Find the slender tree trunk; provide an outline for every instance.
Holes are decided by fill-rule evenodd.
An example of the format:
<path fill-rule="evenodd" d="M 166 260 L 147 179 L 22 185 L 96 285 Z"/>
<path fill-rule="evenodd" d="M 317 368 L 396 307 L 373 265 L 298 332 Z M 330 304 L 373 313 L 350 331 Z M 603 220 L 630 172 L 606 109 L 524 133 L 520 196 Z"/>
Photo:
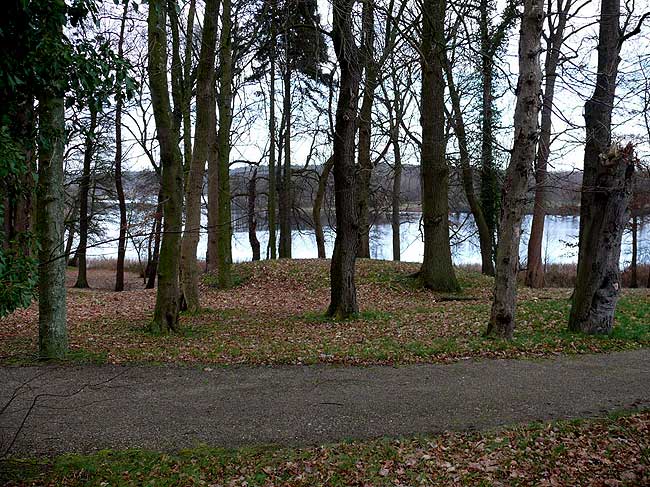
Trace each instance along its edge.
<path fill-rule="evenodd" d="M 200 310 L 199 291 L 199 278 L 197 264 L 197 247 L 200 239 L 201 219 L 201 201 L 206 162 L 208 155 L 208 142 L 211 130 L 210 109 L 215 104 L 214 79 L 214 70 L 216 55 L 216 24 L 218 12 L 218 0 L 206 0 L 200 55 L 197 72 L 196 123 L 194 146 L 186 184 L 186 196 L 185 227 L 181 247 L 181 284 L 183 294 L 188 311 L 193 312 Z"/>
<path fill-rule="evenodd" d="M 39 159 L 37 197 L 36 235 L 40 246 L 38 254 L 39 262 L 39 355 L 41 359 L 63 358 L 68 350 L 68 339 L 66 321 L 66 299 L 65 278 L 66 262 L 63 252 L 64 223 L 63 156 L 65 141 L 65 120 L 63 95 L 48 92 L 39 99 Z M 44 41 L 62 45 L 62 24 L 50 21 L 51 25 L 44 33 Z"/>
<path fill-rule="evenodd" d="M 66 241 L 65 250 L 65 254 L 66 264 L 69 262 L 70 258 L 71 250 L 73 245 L 75 232 L 73 227 L 71 226 L 68 231 L 68 235 Z"/>
<path fill-rule="evenodd" d="M 147 267 L 147 282 L 145 288 L 148 289 L 154 289 L 159 260 L 162 229 L 163 213 L 163 195 L 162 190 L 159 190 L 153 231 L 154 241 L 152 255 Z"/>
<path fill-rule="evenodd" d="M 448 186 L 449 170 L 446 159 L 445 113 L 443 65 L 445 0 L 424 0 L 422 11 L 422 85 L 421 108 L 422 137 L 421 156 L 422 208 L 424 227 L 424 256 L 419 275 L 424 287 L 438 291 L 454 292 L 460 289 L 452 264 L 449 233 L 449 225 Z"/>
<path fill-rule="evenodd" d="M 284 151 L 284 165 L 283 165 L 281 190 L 279 196 L 279 217 L 280 221 L 279 254 L 279 258 L 291 258 L 291 150 L 291 73 L 290 62 L 287 60 L 284 75 L 284 105 L 283 112 L 285 131 L 284 133 L 285 137 L 283 149 Z"/>
<path fill-rule="evenodd" d="M 497 229 L 497 221 L 499 217 L 499 186 L 494 158 L 493 135 L 494 122 L 493 95 L 493 65 L 492 42 L 489 26 L 489 17 L 490 13 L 489 0 L 480 0 L 479 22 L 481 57 L 481 84 L 482 88 L 481 109 L 481 189 L 480 193 L 481 207 L 489 230 L 492 243 L 492 249 L 494 249 L 495 236 Z"/>
<path fill-rule="evenodd" d="M 333 17 L 333 42 L 340 69 L 339 95 L 337 104 L 333 150 L 336 215 L 337 230 L 330 272 L 331 284 L 331 299 L 327 315 L 343 318 L 348 317 L 358 312 L 358 307 L 355 282 L 355 265 L 359 238 L 358 207 L 355 159 L 355 143 L 357 108 L 361 75 L 358 50 L 354 37 L 351 14 L 354 0 L 334 0 Z"/>
<path fill-rule="evenodd" d="M 179 283 L 180 246 L 182 221 L 182 199 L 183 187 L 182 156 L 177 141 L 177 126 L 172 118 L 167 81 L 167 40 L 166 27 L 167 5 L 165 0 L 150 0 L 148 19 L 148 73 L 161 160 L 162 176 L 161 191 L 162 195 L 164 224 L 158 269 L 158 285 L 154 317 L 150 327 L 153 333 L 165 334 L 178 329 L 179 301 L 180 296 Z"/>
<path fill-rule="evenodd" d="M 627 212 L 626 196 L 629 165 L 633 155 L 628 155 L 629 161 L 622 157 L 618 145 L 611 146 L 611 120 L 614 101 L 621 43 L 621 36 L 619 24 L 620 12 L 620 0 L 602 0 L 598 49 L 598 64 L 596 86 L 593 95 L 585 104 L 586 141 L 580 215 L 580 232 L 577 276 L 569 322 L 569 329 L 592 334 L 606 334 L 612 331 L 614 314 L 619 292 L 619 263 L 622 228 L 621 218 L 625 217 Z"/>
<path fill-rule="evenodd" d="M 118 248 L 116 268 L 116 276 L 115 291 L 124 291 L 124 264 L 126 247 L 127 214 L 125 197 L 122 180 L 122 119 L 123 99 L 121 87 L 116 96 L 115 133 L 115 142 L 116 146 L 115 155 L 115 181 L 120 217 L 120 224 L 118 240 Z M 125 0 L 123 8 L 123 13 L 120 26 L 120 31 L 118 43 L 118 58 L 122 59 L 123 55 L 125 25 L 128 11 L 128 0 Z"/>
<path fill-rule="evenodd" d="M 537 145 L 539 125 L 538 118 L 541 104 L 539 95 L 541 87 L 540 50 L 540 43 L 544 17 L 544 0 L 525 0 L 521 26 L 519 45 L 519 78 L 517 88 L 517 99 L 514 118 L 514 142 L 503 190 L 499 240 L 497 246 L 496 272 L 494 296 L 487 335 L 495 335 L 502 338 L 511 339 L 515 328 L 515 319 L 517 282 L 517 274 L 519 266 L 519 247 L 521 232 L 521 222 L 527 199 L 527 189 Z"/>
<path fill-rule="evenodd" d="M 632 235 L 632 244 L 631 269 L 631 279 L 630 288 L 639 288 L 637 259 L 638 251 L 638 218 L 635 214 L 632 217 L 631 231 Z"/>
<path fill-rule="evenodd" d="M 256 210 L 256 197 L 257 193 L 256 189 L 257 173 L 257 169 L 255 169 L 248 183 L 248 211 L 247 215 L 249 239 L 252 251 L 252 261 L 259 261 L 261 257 L 260 244 L 256 234 L 257 227 Z"/>
<path fill-rule="evenodd" d="M 318 258 L 322 259 L 326 258 L 325 239 L 321 218 L 322 206 L 328 184 L 330 174 L 332 170 L 334 163 L 333 157 L 330 157 L 323 166 L 322 172 L 318 181 L 318 186 L 315 199 L 313 204 L 312 215 L 317 246 Z"/>
<path fill-rule="evenodd" d="M 231 242 L 232 238 L 231 217 L 231 203 L 229 169 L 230 153 L 230 133 L 232 117 L 232 35 L 231 0 L 223 0 L 222 23 L 220 46 L 220 61 L 221 71 L 219 101 L 219 126 L 217 139 L 218 147 L 218 196 L 219 200 L 217 246 L 217 260 L 218 282 L 220 287 L 225 288 L 232 287 L 232 277 L 231 273 L 232 259 Z"/>
<path fill-rule="evenodd" d="M 392 241 L 392 245 L 393 261 L 401 261 L 400 216 L 401 194 L 401 182 L 402 170 L 401 151 L 399 141 L 399 127 L 396 123 L 394 130 L 396 133 L 393 140 L 394 160 L 394 171 L 392 191 L 392 210 L 391 219 Z"/>
<path fill-rule="evenodd" d="M 542 259 L 542 249 L 546 212 L 546 200 L 547 170 L 551 140 L 553 103 L 560 52 L 564 39 L 564 33 L 568 12 L 572 2 L 569 0 L 562 11 L 558 13 L 558 23 L 554 31 L 547 41 L 545 65 L 545 85 L 541 117 L 541 127 L 536 162 L 536 184 L 532 223 L 528 247 L 526 285 L 533 288 L 542 288 L 545 284 L 544 271 Z"/>
<path fill-rule="evenodd" d="M 363 41 L 361 49 L 365 70 L 365 81 L 358 125 L 359 129 L 358 155 L 359 169 L 358 181 L 359 185 L 358 193 L 359 199 L 359 224 L 360 228 L 358 258 L 370 258 L 370 241 L 369 234 L 370 226 L 369 211 L 371 187 L 370 189 L 373 166 L 371 158 L 372 112 L 375 91 L 377 84 L 377 69 L 374 58 L 374 0 L 368 0 L 363 3 L 362 17 L 363 31 Z"/>
<path fill-rule="evenodd" d="M 89 286 L 87 279 L 87 260 L 86 256 L 88 235 L 89 217 L 88 204 L 88 200 L 90 185 L 91 167 L 94 154 L 97 120 L 97 110 L 91 103 L 90 112 L 90 124 L 85 139 L 85 149 L 83 165 L 83 172 L 79 188 L 80 200 L 79 231 L 79 244 L 77 252 L 78 262 L 78 274 L 75 286 L 77 288 L 88 288 Z"/>
<path fill-rule="evenodd" d="M 269 134 L 270 146 L 268 174 L 269 181 L 268 185 L 267 216 L 269 235 L 268 247 L 271 259 L 277 259 L 276 220 L 276 204 L 277 200 L 276 177 L 276 131 L 275 98 L 276 94 L 275 85 L 275 72 L 276 68 L 275 57 L 275 52 L 276 46 L 274 33 L 272 30 L 273 46 L 271 47 L 270 62 L 270 95 Z"/>
<path fill-rule="evenodd" d="M 459 147 L 462 182 L 465 194 L 478 231 L 482 264 L 482 274 L 494 276 L 493 252 L 493 237 L 482 209 L 481 204 L 475 193 L 473 171 L 471 165 L 465 126 L 461 106 L 460 96 L 456 88 L 449 62 L 445 58 L 445 70 L 452 107 L 452 126 L 457 139 Z"/>
<path fill-rule="evenodd" d="M 192 77 L 192 69 L 194 29 L 194 23 L 196 8 L 196 0 L 190 0 L 189 4 L 186 33 L 186 38 L 183 63 L 182 92 L 183 143 L 184 155 L 184 164 L 185 184 L 189 186 L 189 175 L 193 158 L 191 129 L 192 129 L 191 113 L 192 91 L 193 86 Z"/>

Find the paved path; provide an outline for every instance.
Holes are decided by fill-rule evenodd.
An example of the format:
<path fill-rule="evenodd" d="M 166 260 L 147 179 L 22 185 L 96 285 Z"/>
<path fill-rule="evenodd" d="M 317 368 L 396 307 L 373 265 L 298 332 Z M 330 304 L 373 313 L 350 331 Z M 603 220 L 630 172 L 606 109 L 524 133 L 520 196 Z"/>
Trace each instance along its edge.
<path fill-rule="evenodd" d="M 30 381 L 0 417 L 3 448 L 10 442 L 31 404 L 35 404 L 14 444 L 12 452 L 27 454 L 52 454 L 70 451 L 89 451 L 101 448 L 142 447 L 161 450 L 193 446 L 198 443 L 231 447 L 258 443 L 313 444 L 352 438 L 433 433 L 445 430 L 484 429 L 518 422 L 601 415 L 611 410 L 650 408 L 650 349 L 631 352 L 533 361 L 517 360 L 466 361 L 450 365 L 422 365 L 394 367 L 345 367 L 319 366 L 260 368 L 217 368 L 210 370 L 173 367 L 132 367 L 104 366 L 0 368 L 0 405 L 4 405 L 20 385 Z"/>

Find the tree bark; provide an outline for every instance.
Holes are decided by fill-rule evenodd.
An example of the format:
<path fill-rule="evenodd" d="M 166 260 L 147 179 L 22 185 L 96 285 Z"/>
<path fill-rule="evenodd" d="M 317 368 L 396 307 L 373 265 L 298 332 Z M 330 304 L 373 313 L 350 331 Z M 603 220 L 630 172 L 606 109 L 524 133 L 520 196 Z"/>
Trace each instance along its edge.
<path fill-rule="evenodd" d="M 201 221 L 201 201 L 211 127 L 210 112 L 211 108 L 215 103 L 214 80 L 216 52 L 216 24 L 218 12 L 218 0 L 206 0 L 200 54 L 197 71 L 196 122 L 194 145 L 192 152 L 186 187 L 186 196 L 185 225 L 181 247 L 181 284 L 183 294 L 188 311 L 195 312 L 200 309 L 199 290 L 199 279 L 197 263 L 197 247 L 200 239 Z"/>
<path fill-rule="evenodd" d="M 539 125 L 538 119 L 540 108 L 541 73 L 540 64 L 540 43 L 544 17 L 543 0 L 525 0 L 521 26 L 519 46 L 519 78 L 517 88 L 517 99 L 514 118 L 514 143 L 503 189 L 499 239 L 497 247 L 496 271 L 494 297 L 487 335 L 495 335 L 501 338 L 511 339 L 515 328 L 517 277 L 519 265 L 519 245 L 521 233 L 521 222 L 527 199 L 528 182 L 532 172 L 532 164 L 535 156 Z"/>
<path fill-rule="evenodd" d="M 64 357 L 68 350 L 68 339 L 66 321 L 66 300 L 65 277 L 66 263 L 63 246 L 64 228 L 64 197 L 63 184 L 64 180 L 63 157 L 65 142 L 65 116 L 63 94 L 47 90 L 39 99 L 39 166 L 38 171 L 36 233 L 40 246 L 38 254 L 39 262 L 39 357 L 43 359 L 59 359 Z M 44 42 L 51 42 L 58 47 L 62 45 L 62 24 L 51 20 L 44 34 Z"/>
<path fill-rule="evenodd" d="M 249 239 L 252 251 L 252 261 L 259 261 L 261 257 L 260 244 L 256 234 L 257 227 L 256 208 L 256 199 L 257 193 L 256 189 L 257 175 L 257 169 L 255 169 L 248 183 L 248 192 L 247 196 L 248 200 L 248 209 L 247 216 Z"/>
<path fill-rule="evenodd" d="M 628 160 L 614 160 L 610 157 L 613 152 L 620 152 L 618 146 L 611 146 L 611 122 L 618 69 L 621 38 L 619 23 L 620 15 L 620 0 L 602 0 L 598 49 L 598 64 L 596 86 L 593 95 L 585 104 L 585 116 L 586 139 L 580 215 L 580 232 L 577 276 L 569 322 L 568 329 L 593 334 L 606 334 L 612 332 L 614 313 L 619 291 L 618 264 L 620 253 L 619 220 L 626 212 L 625 198 Z M 601 242 L 608 244 L 603 248 L 593 246 Z"/>
<path fill-rule="evenodd" d="M 210 106 L 209 118 L 210 116 L 210 129 L 208 141 L 207 172 L 207 222 L 208 226 L 207 235 L 206 262 L 206 272 L 215 272 L 217 269 L 217 254 L 219 226 L 218 224 L 219 200 L 218 169 L 217 125 L 216 104 Z M 212 89 L 216 92 L 216 84 Z"/>
<path fill-rule="evenodd" d="M 231 272 L 232 260 L 231 241 L 232 237 L 231 218 L 231 203 L 229 169 L 230 155 L 230 134 L 232 119 L 232 35 L 231 0 L 222 0 L 222 27 L 220 43 L 220 62 L 221 72 L 219 98 L 219 126 L 217 138 L 218 170 L 218 202 L 217 263 L 218 283 L 221 288 L 229 288 L 232 284 L 232 276 Z"/>
<path fill-rule="evenodd" d="M 192 139 L 191 134 L 192 127 L 191 114 L 191 107 L 193 83 L 192 76 L 192 68 L 194 28 L 194 23 L 196 8 L 196 0 L 190 0 L 189 4 L 183 64 L 182 89 L 182 105 L 183 133 L 184 175 L 186 173 L 185 184 L 190 185 L 189 176 L 193 159 Z M 199 88 L 197 85 L 197 92 Z"/>
<path fill-rule="evenodd" d="M 614 145 L 600 158 L 593 187 L 583 187 L 583 198 L 590 206 L 590 211 L 585 214 L 584 226 L 581 222 L 580 244 L 585 249 L 579 258 L 576 282 L 569 322 L 570 330 L 593 334 L 610 334 L 613 328 L 615 310 L 620 290 L 619 262 L 622 237 L 626 225 L 629 219 L 629 205 L 631 198 L 634 167 L 637 161 L 631 144 L 624 148 Z"/>
<path fill-rule="evenodd" d="M 377 84 L 377 68 L 374 57 L 374 39 L 375 35 L 374 14 L 374 0 L 364 1 L 362 11 L 363 39 L 361 54 L 363 58 L 365 71 L 365 80 L 358 125 L 359 131 L 358 151 L 359 173 L 358 179 L 359 185 L 358 193 L 359 199 L 359 224 L 360 228 L 358 258 L 370 258 L 370 240 L 369 235 L 370 225 L 369 212 L 371 188 L 370 188 L 373 166 L 371 158 L 372 112 L 374 100 L 374 94 Z"/>
<path fill-rule="evenodd" d="M 421 154 L 422 206 L 422 216 L 424 224 L 424 256 L 419 276 L 424 287 L 438 291 L 453 292 L 460 290 L 452 264 L 449 233 L 448 179 L 449 173 L 446 157 L 444 82 L 443 72 L 445 0 L 425 0 L 423 4 L 422 17 L 422 85 L 421 108 L 422 139 Z"/>
<path fill-rule="evenodd" d="M 162 204 L 163 197 L 162 190 L 159 190 L 158 194 L 154 225 L 153 226 L 153 234 L 154 242 L 152 254 L 147 266 L 147 282 L 145 288 L 148 289 L 154 289 L 159 260 L 163 215 L 163 202 Z"/>
<path fill-rule="evenodd" d="M 87 277 L 87 260 L 86 256 L 87 252 L 88 228 L 89 224 L 88 197 L 89 193 L 92 161 L 94 156 L 94 152 L 97 122 L 97 109 L 91 102 L 90 111 L 90 124 L 85 137 L 85 148 L 83 164 L 83 172 L 79 188 L 80 200 L 79 227 L 79 243 L 77 251 L 78 265 L 78 274 L 75 286 L 77 288 L 89 288 Z"/>
<path fill-rule="evenodd" d="M 158 269 L 158 284 L 154 316 L 150 328 L 153 333 L 164 334 L 178 330 L 179 300 L 180 296 L 179 283 L 180 246 L 182 223 L 182 201 L 183 185 L 182 156 L 177 142 L 178 138 L 177 125 L 172 118 L 167 81 L 167 37 L 166 30 L 167 2 L 163 0 L 150 0 L 148 19 L 148 73 L 154 114 L 160 151 L 162 175 L 161 187 L 164 224 Z"/>
<path fill-rule="evenodd" d="M 329 179 L 329 177 L 333 167 L 334 161 L 333 157 L 330 157 L 323 166 L 322 172 L 319 177 L 317 190 L 315 199 L 313 204 L 312 215 L 317 246 L 318 258 L 322 259 L 326 258 L 325 241 L 324 233 L 321 218 L 322 207 Z"/>
<path fill-rule="evenodd" d="M 358 312 L 358 307 L 355 282 L 355 265 L 357 253 L 359 228 L 357 210 L 358 206 L 355 158 L 355 143 L 357 108 L 361 75 L 358 50 L 354 37 L 351 14 L 354 0 L 334 0 L 333 17 L 333 42 L 340 69 L 340 83 L 336 114 L 333 150 L 333 161 L 337 231 L 330 271 L 331 285 L 331 299 L 327 315 L 342 318 L 346 318 Z"/>
<path fill-rule="evenodd" d="M 120 223 L 118 241 L 118 248 L 116 268 L 116 276 L 115 291 L 119 292 L 124 290 L 124 266 L 126 247 L 127 214 L 125 197 L 122 180 L 122 121 L 123 97 L 121 86 L 116 95 L 115 134 L 115 142 L 116 146 L 115 155 L 115 181 L 120 217 Z M 124 34 L 129 2 L 125 0 L 122 14 L 118 44 L 118 58 L 122 60 L 124 48 Z"/>

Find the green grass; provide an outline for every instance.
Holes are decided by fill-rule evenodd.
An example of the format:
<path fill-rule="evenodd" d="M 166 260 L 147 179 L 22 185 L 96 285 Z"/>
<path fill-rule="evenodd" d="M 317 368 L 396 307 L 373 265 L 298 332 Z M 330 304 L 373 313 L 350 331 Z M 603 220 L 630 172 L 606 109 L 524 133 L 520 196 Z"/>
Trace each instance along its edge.
<path fill-rule="evenodd" d="M 384 438 L 366 441 L 348 441 L 314 447 L 291 448 L 268 446 L 227 449 L 204 446 L 173 452 L 159 452 L 144 450 L 106 450 L 88 455 L 70 454 L 50 459 L 9 459 L 0 469 L 8 486 L 29 485 L 118 487 L 127 486 L 246 485 L 251 487 L 277 485 L 305 486 L 390 485 L 492 485 L 496 482 L 508 485 L 536 485 L 554 475 L 559 485 L 591 485 L 593 479 L 619 479 L 633 472 L 637 486 L 650 476 L 650 462 L 647 456 L 648 439 L 644 434 L 650 424 L 650 413 L 619 412 L 606 418 L 534 423 L 480 433 L 445 433 L 441 435 L 394 439 Z"/>

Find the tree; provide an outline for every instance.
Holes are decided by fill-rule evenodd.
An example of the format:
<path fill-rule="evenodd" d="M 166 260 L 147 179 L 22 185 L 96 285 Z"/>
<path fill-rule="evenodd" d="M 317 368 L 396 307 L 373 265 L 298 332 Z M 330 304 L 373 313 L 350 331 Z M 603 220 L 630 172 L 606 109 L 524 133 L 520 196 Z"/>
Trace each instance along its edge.
<path fill-rule="evenodd" d="M 449 170 L 446 159 L 445 112 L 443 66 L 445 43 L 444 30 L 445 0 L 424 0 L 422 10 L 422 34 L 421 57 L 422 79 L 421 113 L 422 133 L 421 156 L 422 200 L 422 214 L 424 230 L 424 256 L 419 277 L 425 287 L 433 290 L 453 292 L 458 291 L 459 287 L 452 264 L 449 234 L 449 225 L 448 186 Z"/>
<path fill-rule="evenodd" d="M 526 285 L 535 288 L 544 287 L 544 270 L 542 264 L 542 246 L 546 211 L 545 206 L 548 162 L 550 153 L 553 107 L 558 68 L 560 61 L 561 49 L 566 39 L 565 30 L 569 19 L 576 16 L 583 4 L 571 14 L 574 4 L 573 0 L 559 0 L 557 6 L 558 11 L 553 16 L 551 12 L 552 2 L 549 0 L 547 20 L 549 31 L 546 36 L 546 54 L 544 68 L 544 78 L 545 82 L 541 115 L 540 137 L 537 152 L 535 174 L 536 184 L 532 223 L 528 247 Z"/>
<path fill-rule="evenodd" d="M 358 307 L 355 282 L 355 266 L 358 248 L 359 234 L 357 188 L 355 160 L 355 143 L 357 110 L 361 73 L 358 48 L 353 31 L 352 9 L 355 0 L 334 0 L 332 37 L 340 71 L 339 95 L 337 104 L 333 150 L 333 167 L 335 191 L 336 220 L 337 224 L 335 244 L 330 268 L 331 298 L 327 315 L 342 318 L 348 317 L 358 312 Z"/>
<path fill-rule="evenodd" d="M 586 101 L 584 115 L 585 119 L 586 139 L 580 213 L 580 231 L 577 275 L 568 326 L 570 330 L 593 334 L 610 334 L 613 328 L 614 315 L 620 290 L 619 263 L 622 235 L 628 220 L 632 181 L 636 159 L 632 145 L 623 148 L 612 142 L 612 114 L 615 98 L 620 50 L 624 40 L 637 33 L 640 26 L 628 33 L 624 33 L 620 27 L 620 0 L 602 0 L 598 46 L 598 66 L 596 84 L 592 97 Z"/>
<path fill-rule="evenodd" d="M 206 0 L 204 20 L 197 76 L 196 125 L 194 143 L 186 188 L 186 215 L 185 226 L 181 248 L 181 278 L 183 294 L 188 311 L 195 311 L 200 308 L 198 287 L 197 250 L 200 234 L 201 200 L 206 161 L 208 157 L 208 142 L 210 135 L 215 129 L 210 111 L 214 109 L 215 99 L 214 83 L 215 79 L 216 38 L 216 27 L 218 11 L 218 0 Z"/>
<path fill-rule="evenodd" d="M 527 199 L 527 191 L 537 144 L 539 124 L 538 119 L 541 104 L 539 95 L 541 87 L 540 53 L 541 35 L 544 17 L 543 0 L 525 0 L 519 44 L 519 77 L 517 87 L 517 99 L 514 117 L 514 137 L 510 163 L 507 170 L 503 191 L 499 241 L 497 247 L 495 287 L 490 319 L 486 334 L 508 339 L 512 339 L 515 323 L 517 274 L 519 265 L 519 245 L 521 233 L 521 222 Z"/>
<path fill-rule="evenodd" d="M 153 333 L 165 334 L 178 329 L 179 298 L 179 267 L 181 234 L 183 181 L 182 176 L 182 156 L 177 142 L 178 138 L 171 111 L 167 80 L 167 40 L 166 23 L 168 6 L 166 0 L 150 0 L 148 18 L 148 71 L 153 109 L 157 130 L 157 136 L 160 147 L 160 154 L 162 173 L 161 189 L 163 205 L 163 233 L 158 268 L 158 285 L 154 315 L 150 328 Z"/>
<path fill-rule="evenodd" d="M 66 69 L 64 60 L 62 65 L 55 65 L 50 76 L 48 86 L 43 86 L 39 96 L 39 159 L 37 197 L 36 233 L 39 244 L 39 356 L 44 359 L 64 357 L 68 349 L 68 341 L 66 321 L 65 260 L 62 255 L 63 246 L 63 156 L 65 141 L 64 95 L 66 87 L 65 73 Z M 65 24 L 66 6 L 62 0 L 50 0 L 41 2 L 39 13 L 43 14 L 40 31 L 43 52 L 39 53 L 41 61 L 47 59 L 48 55 L 56 54 L 66 56 L 63 38 L 63 28 Z"/>

